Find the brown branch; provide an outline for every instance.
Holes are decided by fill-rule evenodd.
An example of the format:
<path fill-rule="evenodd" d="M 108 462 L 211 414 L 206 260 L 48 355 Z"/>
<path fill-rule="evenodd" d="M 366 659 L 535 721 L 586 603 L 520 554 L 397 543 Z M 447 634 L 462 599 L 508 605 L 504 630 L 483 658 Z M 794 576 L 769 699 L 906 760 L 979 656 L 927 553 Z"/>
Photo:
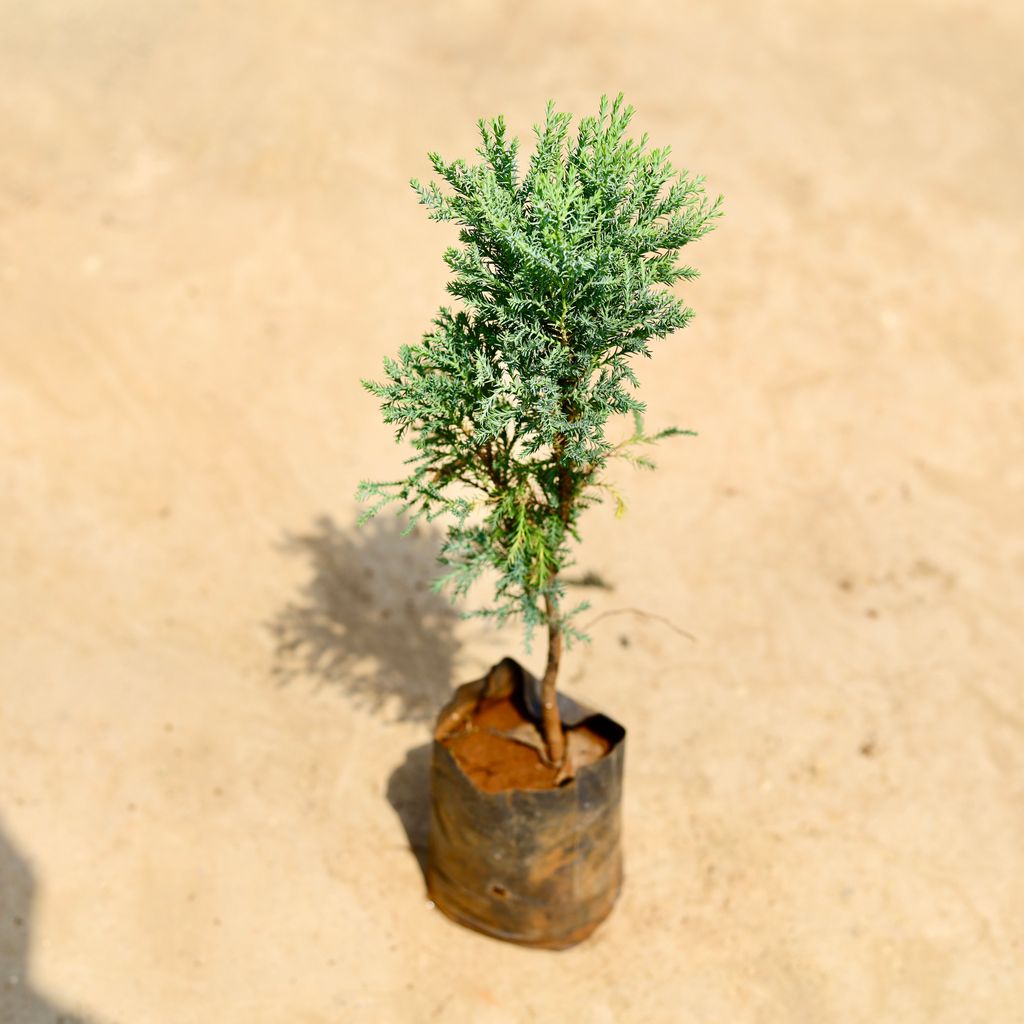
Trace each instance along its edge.
<path fill-rule="evenodd" d="M 562 653 L 562 629 L 557 600 L 551 593 L 545 595 L 545 607 L 548 623 L 548 653 L 546 667 L 541 686 L 542 722 L 545 743 L 549 760 L 560 769 L 565 761 L 565 738 L 557 703 L 557 679 Z"/>
<path fill-rule="evenodd" d="M 560 769 L 565 766 L 566 749 L 563 729 L 557 705 L 557 681 L 563 646 L 563 628 L 557 599 L 552 590 L 557 575 L 553 571 L 548 580 L 548 588 L 545 597 L 545 610 L 548 627 L 548 652 L 546 668 L 542 681 L 542 725 L 549 758 Z M 576 491 L 571 472 L 561 462 L 565 441 L 564 435 L 558 434 L 553 442 L 553 455 L 559 467 L 558 490 L 558 515 L 564 527 L 568 528 L 571 521 L 573 501 Z"/>

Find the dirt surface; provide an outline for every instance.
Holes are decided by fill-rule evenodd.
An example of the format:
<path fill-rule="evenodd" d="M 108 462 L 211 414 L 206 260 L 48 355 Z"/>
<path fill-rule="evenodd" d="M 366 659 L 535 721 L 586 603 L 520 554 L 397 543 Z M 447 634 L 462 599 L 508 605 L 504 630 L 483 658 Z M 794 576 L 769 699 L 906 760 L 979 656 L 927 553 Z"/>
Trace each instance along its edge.
<path fill-rule="evenodd" d="M 0 209 L 0 1021 L 31 1024 L 65 1016 L 121 1024 L 244 1024 L 609 1022 L 1005 1024 L 1024 1021 L 1024 318 L 1021 187 L 1024 8 L 1019 2 L 780 0 L 776 3 L 217 3 L 42 0 L 1 5 Z M 459 929 L 426 904 L 421 871 L 429 721 L 450 691 L 509 653 L 539 669 L 517 636 L 459 620 L 429 589 L 438 538 L 386 522 L 356 531 L 355 484 L 399 473 L 403 457 L 358 381 L 424 329 L 444 296 L 446 227 L 427 222 L 406 181 L 429 171 L 425 152 L 470 156 L 476 117 L 501 112 L 526 137 L 550 95 L 579 113 L 620 88 L 639 109 L 636 126 L 727 195 L 721 228 L 691 250 L 704 278 L 684 290 L 698 318 L 642 368 L 651 426 L 675 424 L 701 434 L 664 445 L 657 474 L 617 474 L 630 514 L 587 513 L 577 573 L 596 573 L 614 589 L 576 588 L 593 602 L 594 642 L 566 656 L 566 688 L 630 729 L 624 813 L 627 882 L 616 911 L 590 942 L 559 956 L 514 948 Z"/>
<path fill-rule="evenodd" d="M 466 729 L 446 738 L 443 742 L 467 776 L 484 792 L 498 792 L 510 789 L 546 789 L 554 787 L 557 767 L 545 765 L 537 750 L 498 734 L 529 724 L 529 720 L 507 699 L 485 701 L 469 721 Z"/>
<path fill-rule="evenodd" d="M 485 699 L 469 719 L 464 730 L 447 737 L 443 741 L 467 776 L 484 792 L 499 792 L 510 789 L 546 789 L 555 787 L 559 770 L 544 760 L 538 750 L 508 734 L 531 727 L 536 740 L 542 742 L 539 729 L 511 698 Z M 586 763 L 591 763 L 607 753 L 610 744 L 585 724 L 566 731 L 568 740 L 574 734 L 582 736 L 590 754 Z"/>

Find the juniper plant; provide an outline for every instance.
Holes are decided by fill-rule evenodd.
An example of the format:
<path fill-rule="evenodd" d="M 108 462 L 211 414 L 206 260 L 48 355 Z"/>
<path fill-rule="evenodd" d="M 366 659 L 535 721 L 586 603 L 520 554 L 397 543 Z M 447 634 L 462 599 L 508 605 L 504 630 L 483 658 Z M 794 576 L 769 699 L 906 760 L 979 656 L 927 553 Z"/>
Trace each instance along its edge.
<path fill-rule="evenodd" d="M 555 698 L 563 645 L 583 636 L 572 620 L 586 605 L 566 609 L 564 579 L 582 510 L 610 495 L 623 513 L 623 499 L 602 474 L 611 459 L 622 458 L 641 468 L 654 467 L 643 448 L 671 435 L 693 433 L 675 428 L 646 433 L 632 359 L 651 356 L 648 342 L 687 325 L 693 314 L 669 288 L 697 277 L 696 269 L 678 263 L 680 248 L 710 231 L 721 204 L 706 197 L 702 178 L 672 168 L 668 148 L 650 150 L 646 134 L 637 142 L 625 136 L 634 111 L 620 96 L 570 130 L 571 116 L 549 103 L 524 175 L 519 175 L 519 139 L 508 137 L 503 117 L 479 121 L 481 163 L 447 162 L 434 152 L 429 160 L 443 184 L 411 182 L 432 220 L 457 223 L 459 244 L 443 254 L 452 275 L 447 287 L 461 308 L 442 307 L 419 344 L 402 346 L 397 359 L 385 359 L 386 381 L 363 383 L 382 402 L 383 419 L 413 443 L 410 474 L 401 480 L 361 483 L 359 499 L 369 502 L 364 521 L 394 501 L 412 521 L 451 516 L 440 559 L 449 569 L 437 586 L 449 585 L 453 599 L 462 596 L 486 569 L 496 573 L 493 603 L 480 612 L 501 622 L 518 615 L 529 634 L 540 624 L 548 630 L 547 664 L 542 683 L 542 726 L 548 757 L 561 767 L 566 747 Z M 605 438 L 607 421 L 618 414 L 633 414 L 634 430 L 617 445 Z"/>

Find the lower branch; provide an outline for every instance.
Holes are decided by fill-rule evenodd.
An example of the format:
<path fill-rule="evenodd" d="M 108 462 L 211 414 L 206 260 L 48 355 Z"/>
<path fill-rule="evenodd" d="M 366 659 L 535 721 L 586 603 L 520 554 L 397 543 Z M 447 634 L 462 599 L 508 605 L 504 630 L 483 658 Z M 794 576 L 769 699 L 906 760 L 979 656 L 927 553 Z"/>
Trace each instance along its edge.
<path fill-rule="evenodd" d="M 550 761 L 559 768 L 563 766 L 565 759 L 565 739 L 557 703 L 556 688 L 563 643 L 562 627 L 557 599 L 549 593 L 545 598 L 545 607 L 548 623 L 548 656 L 541 689 L 543 734 Z"/>

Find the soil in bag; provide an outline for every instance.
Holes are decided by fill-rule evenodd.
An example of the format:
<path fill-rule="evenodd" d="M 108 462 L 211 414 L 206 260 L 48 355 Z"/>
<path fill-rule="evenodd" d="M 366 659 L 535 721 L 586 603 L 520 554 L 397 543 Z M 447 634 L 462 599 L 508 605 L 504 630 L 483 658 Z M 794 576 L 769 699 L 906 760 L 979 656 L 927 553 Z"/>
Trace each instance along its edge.
<path fill-rule="evenodd" d="M 458 729 L 441 740 L 464 772 L 481 791 L 491 793 L 514 789 L 529 790 L 551 789 L 560 784 L 558 769 L 547 760 L 540 730 L 526 711 L 518 695 L 482 698 Z M 584 722 L 565 730 L 573 771 L 595 762 L 607 754 L 612 743 Z"/>

